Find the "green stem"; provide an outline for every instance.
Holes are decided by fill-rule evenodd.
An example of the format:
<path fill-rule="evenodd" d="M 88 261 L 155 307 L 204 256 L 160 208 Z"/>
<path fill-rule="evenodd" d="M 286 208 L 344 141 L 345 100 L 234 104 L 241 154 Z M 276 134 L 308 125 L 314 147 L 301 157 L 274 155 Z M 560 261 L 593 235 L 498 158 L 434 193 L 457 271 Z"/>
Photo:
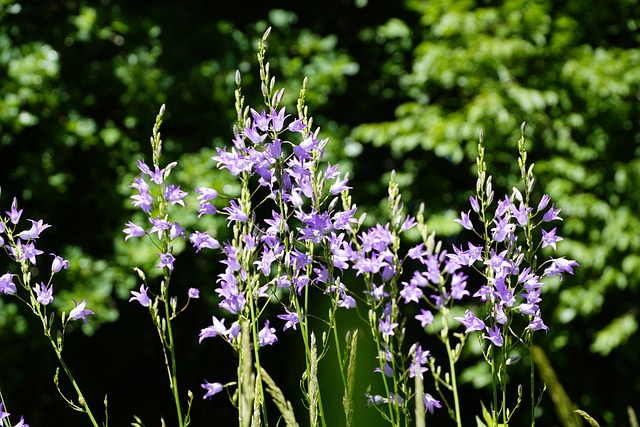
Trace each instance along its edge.
<path fill-rule="evenodd" d="M 530 333 L 529 341 L 530 357 L 530 386 L 531 408 L 531 427 L 535 427 L 535 410 L 536 408 L 534 382 L 535 384 L 534 374 L 535 366 L 533 352 L 533 333 Z"/>
<path fill-rule="evenodd" d="M 451 380 L 451 386 L 453 394 L 454 402 L 454 410 L 456 422 L 457 427 L 462 427 L 462 424 L 459 398 L 457 388 L 456 372 L 455 363 L 453 352 L 450 343 L 448 333 L 446 334 L 445 345 L 449 361 L 449 365 Z M 443 324 L 444 328 L 448 331 L 448 322 L 446 316 L 443 316 Z"/>
<path fill-rule="evenodd" d="M 53 347 L 57 357 L 60 364 L 75 390 L 78 396 L 78 399 L 83 410 L 86 413 L 94 427 L 99 427 L 99 425 L 92 413 L 88 404 L 81 390 L 63 359 L 62 355 L 55 342 L 48 332 L 45 331 L 46 335 Z"/>
<path fill-rule="evenodd" d="M 171 323 L 170 301 L 168 299 L 169 276 L 165 275 L 165 285 L 163 288 L 163 293 L 167 330 L 168 343 L 167 346 L 169 350 L 170 357 L 169 364 L 167 367 L 170 378 L 170 384 L 172 391 L 176 409 L 176 414 L 178 418 L 178 424 L 180 427 L 184 427 L 184 423 L 179 395 L 177 379 L 177 368 L 174 341 Z"/>

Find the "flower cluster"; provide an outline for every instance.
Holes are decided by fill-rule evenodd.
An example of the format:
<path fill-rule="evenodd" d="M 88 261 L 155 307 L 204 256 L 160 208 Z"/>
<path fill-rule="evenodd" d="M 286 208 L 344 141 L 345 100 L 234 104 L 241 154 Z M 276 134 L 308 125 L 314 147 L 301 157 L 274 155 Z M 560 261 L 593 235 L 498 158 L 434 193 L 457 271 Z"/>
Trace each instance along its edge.
<path fill-rule="evenodd" d="M 356 218 L 356 206 L 351 203 L 348 175 L 340 172 L 337 165 L 321 162 L 327 139 L 321 139 L 305 109 L 303 86 L 295 118 L 280 104 L 285 91 L 276 89 L 263 60 L 265 35 L 259 55 L 265 109 L 245 108 L 237 72 L 236 109 L 239 116 L 230 147 L 218 147 L 212 158 L 220 170 L 226 170 L 242 184 L 238 196 L 222 195 L 214 188 L 197 188 L 197 216 L 223 214 L 233 237 L 221 244 L 206 230 L 195 231 L 188 236 L 197 254 L 204 249 L 221 250 L 223 271 L 218 274 L 214 291 L 224 316 L 212 316 L 212 323 L 200 330 L 199 342 L 219 337 L 238 353 L 238 381 L 202 383 L 205 399 L 236 385 L 241 423 L 255 408 L 250 401 L 268 377 L 260 363 L 260 348 L 275 345 L 284 331 L 293 330 L 302 335 L 306 357 L 303 389 L 313 425 L 318 409 L 317 363 L 327 352 L 329 336 L 333 336 L 345 391 L 352 389 L 344 359 L 352 359 L 353 342 L 348 341 L 343 355 L 335 316 L 339 309 L 355 309 L 368 314 L 366 321 L 377 350 L 379 380 L 373 387 L 384 389 L 381 394 L 366 393 L 367 402 L 394 426 L 412 419 L 411 401 L 426 414 L 444 406 L 459 426 L 461 411 L 457 392 L 455 366 L 469 334 L 476 331 L 485 359 L 494 369 L 494 387 L 506 388 L 508 353 L 519 344 L 530 345 L 533 332 L 547 330 L 540 306 L 544 278 L 572 274 L 577 262 L 562 257 L 545 259 L 538 252 L 553 250 L 562 239 L 548 224 L 562 219 L 548 195 L 543 195 L 535 208 L 530 203 L 534 183 L 532 166 L 527 166 L 523 136 L 519 142 L 520 164 L 525 192 L 515 189 L 495 203 L 491 177 L 486 172 L 482 140 L 479 146 L 477 194 L 469 198 L 471 208 L 456 221 L 473 236 L 470 241 L 447 248 L 427 232 L 423 205 L 415 217 L 405 214 L 394 173 L 389 184 L 389 221 L 361 230 L 364 217 Z M 157 121 L 152 140 L 154 151 L 153 169 L 138 161 L 142 174 L 131 187 L 137 190 L 132 203 L 146 213 L 151 226 L 148 230 L 129 221 L 125 238 L 157 235 L 158 258 L 167 283 L 175 262 L 170 243 L 186 233 L 179 223 L 168 220 L 167 207 L 176 204 L 184 206 L 185 190 L 165 182 L 174 163 L 163 169 L 159 166 L 160 145 Z M 405 346 L 406 327 L 410 321 L 433 333 L 445 347 L 450 372 L 444 372 L 420 341 Z M 511 413 L 494 388 L 493 423 L 508 423 Z M 151 298 L 144 284 L 131 298 L 154 312 L 158 299 Z M 330 298 L 329 314 L 317 313 L 309 303 L 311 295 Z M 402 235 L 417 228 L 421 241 L 403 252 Z M 321 319 L 324 325 L 319 351 L 308 318 Z M 423 390 L 424 373 L 433 375 L 435 392 Z M 353 283 L 354 279 L 364 282 L 364 295 Z M 166 283 L 159 298 L 167 305 Z M 467 308 L 463 316 L 456 315 L 461 305 Z M 274 306 L 281 311 L 270 319 Z M 197 297 L 197 290 L 191 289 L 188 296 Z M 167 311 L 168 326 L 174 316 Z M 345 396 L 345 415 L 350 406 Z M 451 403 L 445 390 L 454 395 Z"/>
<path fill-rule="evenodd" d="M 54 299 L 54 287 L 52 280 L 55 274 L 69 267 L 69 261 L 56 254 L 50 253 L 53 258 L 50 268 L 50 275 L 46 284 L 42 282 L 31 284 L 30 268 L 37 265 L 37 260 L 44 252 L 35 246 L 42 232 L 51 226 L 42 220 L 26 219 L 31 223 L 28 229 L 17 232 L 22 216 L 23 210 L 18 208 L 17 198 L 13 198 L 10 210 L 5 212 L 6 217 L 0 216 L 0 246 L 5 248 L 7 254 L 11 260 L 16 262 L 20 265 L 21 275 L 8 271 L 0 277 L 0 292 L 6 295 L 12 295 L 17 294 L 18 290 L 14 280 L 18 281 L 29 294 L 28 304 L 34 313 L 38 315 L 44 313 L 41 308 L 52 303 Z M 75 301 L 75 308 L 71 310 L 67 317 L 68 321 L 81 320 L 86 323 L 88 315 L 94 314 L 91 310 L 85 309 L 86 299 L 79 304 Z"/>

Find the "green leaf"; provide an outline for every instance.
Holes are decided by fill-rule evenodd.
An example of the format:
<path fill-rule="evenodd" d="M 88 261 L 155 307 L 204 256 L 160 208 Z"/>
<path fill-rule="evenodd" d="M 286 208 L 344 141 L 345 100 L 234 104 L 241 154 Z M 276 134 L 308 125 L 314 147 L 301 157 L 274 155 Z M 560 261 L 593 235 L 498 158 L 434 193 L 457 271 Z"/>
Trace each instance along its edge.
<path fill-rule="evenodd" d="M 606 356 L 615 348 L 625 343 L 629 337 L 633 336 L 638 331 L 638 322 L 633 314 L 627 313 L 615 319 L 603 329 L 597 333 L 594 341 L 590 347 L 590 351 Z"/>

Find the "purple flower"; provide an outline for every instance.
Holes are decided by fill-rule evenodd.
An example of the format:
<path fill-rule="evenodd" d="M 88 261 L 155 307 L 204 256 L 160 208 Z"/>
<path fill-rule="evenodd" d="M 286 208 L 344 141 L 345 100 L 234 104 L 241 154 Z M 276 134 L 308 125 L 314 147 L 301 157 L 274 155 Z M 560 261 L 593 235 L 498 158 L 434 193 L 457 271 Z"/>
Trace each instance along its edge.
<path fill-rule="evenodd" d="M 491 230 L 493 239 L 497 242 L 503 242 L 507 236 L 513 232 L 515 228 L 514 224 L 509 223 L 510 216 L 507 215 L 501 218 L 497 217 L 494 221 L 496 226 Z"/>
<path fill-rule="evenodd" d="M 531 332 L 539 330 L 543 330 L 548 333 L 549 328 L 545 325 L 541 317 L 536 315 L 530 322 L 528 326 L 527 327 Z"/>
<path fill-rule="evenodd" d="M 528 224 L 529 214 L 532 210 L 532 208 L 525 208 L 525 206 L 521 201 L 517 209 L 514 204 L 511 208 L 511 212 L 518 222 L 521 227 L 524 227 Z"/>
<path fill-rule="evenodd" d="M 244 222 L 248 220 L 248 215 L 244 212 L 243 212 L 241 208 L 238 204 L 236 200 L 231 200 L 229 207 L 222 209 L 228 213 L 228 220 L 229 224 L 232 221 Z"/>
<path fill-rule="evenodd" d="M 18 423 L 13 426 L 14 427 L 29 427 L 29 424 L 26 424 L 24 421 L 24 417 L 21 416 L 21 417 Z"/>
<path fill-rule="evenodd" d="M 1 420 L 9 416 L 11 414 L 3 411 L 3 405 L 4 405 L 1 401 L 0 404 L 0 420 Z"/>
<path fill-rule="evenodd" d="M 142 306 L 147 307 L 151 304 L 151 301 L 147 294 L 148 288 L 147 288 L 143 285 L 140 286 L 140 291 L 138 292 L 134 291 L 130 291 L 133 296 L 129 299 L 129 303 L 130 302 L 134 300 L 137 300 Z"/>
<path fill-rule="evenodd" d="M 32 242 L 21 245 L 22 253 L 18 260 L 20 261 L 28 259 L 33 265 L 36 265 L 36 257 L 44 253 L 36 248 L 33 242 Z"/>
<path fill-rule="evenodd" d="M 178 222 L 173 222 L 175 223 L 172 223 L 170 228 L 169 231 L 169 236 L 171 240 L 181 236 L 184 236 L 185 229 L 183 227 L 182 228 Z"/>
<path fill-rule="evenodd" d="M 340 175 L 339 173 L 337 177 L 334 184 L 330 187 L 330 192 L 332 195 L 336 195 L 341 193 L 344 191 L 353 188 L 346 185 L 348 181 L 348 173 L 346 173 L 344 180 L 340 180 Z"/>
<path fill-rule="evenodd" d="M 252 128 L 244 128 L 244 136 L 246 136 L 252 142 L 256 145 L 260 144 L 266 139 L 267 135 L 268 134 L 261 134 L 255 130 L 255 126 L 250 127 Z"/>
<path fill-rule="evenodd" d="M 22 209 L 18 210 L 17 207 L 17 198 L 14 197 L 12 202 L 11 209 L 11 210 L 6 212 L 6 213 L 9 217 L 11 222 L 15 225 L 19 222 L 21 215 L 23 211 Z"/>
<path fill-rule="evenodd" d="M 283 129 L 285 119 L 290 115 L 285 115 L 285 107 L 283 107 L 280 111 L 276 113 L 276 111 L 272 109 L 271 114 L 271 118 L 274 130 L 278 132 Z"/>
<path fill-rule="evenodd" d="M 219 242 L 215 239 L 209 236 L 208 232 L 202 232 L 196 231 L 190 235 L 190 240 L 195 248 L 197 254 L 202 248 L 216 249 L 220 247 Z"/>
<path fill-rule="evenodd" d="M 199 335 L 199 344 L 203 340 L 207 338 L 211 338 L 215 337 L 219 335 L 223 335 L 223 336 L 227 335 L 228 331 L 224 325 L 225 319 L 220 320 L 216 317 L 212 315 L 212 325 L 202 329 Z"/>
<path fill-rule="evenodd" d="M 288 127 L 288 130 L 292 132 L 301 132 L 306 128 L 306 124 L 304 122 L 305 118 L 299 118 L 290 123 Z"/>
<path fill-rule="evenodd" d="M 562 219 L 559 215 L 559 211 L 560 213 L 561 209 L 556 209 L 554 208 L 554 204 L 552 202 L 551 208 L 544 214 L 543 219 L 544 222 L 549 222 L 555 220 L 562 220 Z"/>
<path fill-rule="evenodd" d="M 413 356 L 411 364 L 410 362 L 409 377 L 413 379 L 416 375 L 423 379 L 423 372 L 428 371 L 428 367 L 424 366 L 428 361 L 429 351 L 423 351 L 420 345 L 414 346 L 415 350 Z"/>
<path fill-rule="evenodd" d="M 461 300 L 465 296 L 469 296 L 469 291 L 465 289 L 467 284 L 466 280 L 468 277 L 462 273 L 457 273 L 452 276 L 451 283 L 451 297 L 456 300 Z"/>
<path fill-rule="evenodd" d="M 51 226 L 48 224 L 43 224 L 43 220 L 36 221 L 29 219 L 28 221 L 32 222 L 32 227 L 28 230 L 23 231 L 16 236 L 24 241 L 33 240 L 37 239 L 42 231 Z"/>
<path fill-rule="evenodd" d="M 260 346 L 273 345 L 278 341 L 277 337 L 275 334 L 276 329 L 269 326 L 269 320 L 266 320 L 263 328 L 259 331 L 258 335 Z"/>
<path fill-rule="evenodd" d="M 128 235 L 125 237 L 125 241 L 132 237 L 140 237 L 145 235 L 146 233 L 144 229 L 130 221 L 125 224 L 129 226 L 122 231 Z"/>
<path fill-rule="evenodd" d="M 153 199 L 148 191 L 141 191 L 139 195 L 134 195 L 130 197 L 133 199 L 133 206 L 141 208 L 143 212 L 147 213 L 151 212 L 153 205 Z"/>
<path fill-rule="evenodd" d="M 370 395 L 367 393 L 365 393 L 365 397 L 367 398 L 367 406 L 369 407 L 373 405 L 377 405 L 386 403 L 388 400 L 385 398 L 379 395 Z"/>
<path fill-rule="evenodd" d="M 149 221 L 153 224 L 153 227 L 149 230 L 149 234 L 156 232 L 158 233 L 158 239 L 162 239 L 162 234 L 164 230 L 170 230 L 173 224 L 170 222 L 160 218 L 154 219 L 149 217 Z"/>
<path fill-rule="evenodd" d="M 157 268 L 162 268 L 166 267 L 167 268 L 171 271 L 173 271 L 175 258 L 172 254 L 168 253 L 159 253 L 158 255 L 160 259 L 160 263 L 158 264 Z"/>
<path fill-rule="evenodd" d="M 37 297 L 36 301 L 43 305 L 47 305 L 53 301 L 53 283 L 48 287 L 42 283 L 34 285 L 34 290 Z"/>
<path fill-rule="evenodd" d="M 558 275 L 562 281 L 563 276 L 562 273 L 567 272 L 570 274 L 573 274 L 573 267 L 578 267 L 579 265 L 576 261 L 572 260 L 568 260 L 563 257 L 555 259 L 552 259 L 550 266 L 546 268 L 543 274 L 545 276 L 550 277 Z"/>
<path fill-rule="evenodd" d="M 480 207 L 479 208 L 479 203 L 477 197 L 478 196 L 470 196 L 469 199 L 470 204 L 475 213 L 479 213 Z"/>
<path fill-rule="evenodd" d="M 181 190 L 179 186 L 175 186 L 172 184 L 166 187 L 164 196 L 166 201 L 170 202 L 172 205 L 177 204 L 184 206 L 183 198 L 187 195 L 187 192 Z"/>
<path fill-rule="evenodd" d="M 17 290 L 15 285 L 12 280 L 14 275 L 8 272 L 0 277 L 0 292 L 1 292 L 7 295 L 11 295 L 15 294 Z"/>
<path fill-rule="evenodd" d="M 462 225 L 465 229 L 469 230 L 473 230 L 473 226 L 470 219 L 470 211 L 466 212 L 468 213 L 462 212 L 461 213 L 461 219 L 456 219 L 453 221 L 457 222 Z"/>
<path fill-rule="evenodd" d="M 85 299 L 79 304 L 74 299 L 75 307 L 69 314 L 69 320 L 72 321 L 80 319 L 86 324 L 88 315 L 93 315 L 94 312 L 85 308 L 86 304 L 86 299 Z"/>
<path fill-rule="evenodd" d="M 423 328 L 427 325 L 432 324 L 434 320 L 434 315 L 428 310 L 420 309 L 421 313 L 415 316 L 415 319 L 421 322 L 421 327 Z"/>
<path fill-rule="evenodd" d="M 466 310 L 464 318 L 460 317 L 455 317 L 455 319 L 462 323 L 466 328 L 465 333 L 470 333 L 468 332 L 483 330 L 485 326 L 484 322 L 469 310 Z"/>
<path fill-rule="evenodd" d="M 210 398 L 214 395 L 222 391 L 223 390 L 223 386 L 222 384 L 217 382 L 211 383 L 210 383 L 205 380 L 205 383 L 200 385 L 206 390 L 205 396 L 204 394 L 203 399 Z"/>
<path fill-rule="evenodd" d="M 557 228 L 555 227 L 549 232 L 544 231 L 546 230 L 542 230 L 542 247 L 551 246 L 554 250 L 555 252 L 556 248 L 556 242 L 563 240 L 563 238 L 555 235 Z"/>
<path fill-rule="evenodd" d="M 347 292 L 341 291 L 343 292 L 339 292 L 339 297 L 337 303 L 338 307 L 344 308 L 347 309 L 355 308 L 357 304 L 354 298 L 346 293 Z"/>
<path fill-rule="evenodd" d="M 295 312 L 291 312 L 286 306 L 285 309 L 285 314 L 278 315 L 277 317 L 281 319 L 286 321 L 285 325 L 284 326 L 283 331 L 288 329 L 289 328 L 293 328 L 295 331 L 297 328 L 297 324 L 298 324 L 300 320 L 298 314 Z"/>
<path fill-rule="evenodd" d="M 64 259 L 61 257 L 51 253 L 50 255 L 54 256 L 54 259 L 52 263 L 51 269 L 52 273 L 57 273 L 63 269 L 67 269 L 69 267 L 70 263 L 69 261 Z"/>
<path fill-rule="evenodd" d="M 502 337 L 500 328 L 499 328 L 498 324 L 495 324 L 493 329 L 486 328 L 488 335 L 483 335 L 482 337 L 487 339 L 492 342 L 494 346 L 500 347 L 503 345 L 504 341 L 503 337 Z"/>
<path fill-rule="evenodd" d="M 387 315 L 385 319 L 379 319 L 379 328 L 382 335 L 385 339 L 392 335 L 396 335 L 394 334 L 394 330 L 398 325 L 398 323 L 391 323 L 389 314 Z"/>
<path fill-rule="evenodd" d="M 369 293 L 369 294 L 374 300 L 378 301 L 385 297 L 389 296 L 389 294 L 383 290 L 385 285 L 384 283 L 379 286 L 378 287 L 375 283 L 371 283 L 372 289 Z M 366 290 L 365 293 L 367 292 Z"/>
<path fill-rule="evenodd" d="M 191 287 L 188 291 L 188 297 L 192 299 L 199 299 L 199 290 L 196 288 Z"/>
<path fill-rule="evenodd" d="M 412 301 L 418 302 L 422 298 L 423 294 L 422 290 L 418 287 L 412 284 L 403 281 L 404 288 L 400 292 L 400 296 L 404 298 L 404 303 L 407 304 Z"/>
<path fill-rule="evenodd" d="M 259 128 L 261 131 L 266 132 L 268 129 L 269 122 L 271 121 L 271 116 L 267 116 L 266 112 L 264 108 L 260 114 L 252 108 L 250 110 L 255 126 Z"/>
<path fill-rule="evenodd" d="M 202 203 L 217 198 L 218 194 L 218 192 L 214 189 L 209 188 L 205 187 L 197 187 L 199 188 L 195 188 L 195 191 L 201 195 L 196 198 Z"/>
<path fill-rule="evenodd" d="M 425 406 L 425 412 L 429 412 L 433 414 L 434 413 L 434 409 L 442 407 L 441 403 L 430 395 L 431 394 L 425 393 L 423 397 L 423 401 Z"/>
<path fill-rule="evenodd" d="M 541 211 L 545 209 L 548 204 L 550 200 L 550 197 L 546 194 L 544 194 L 539 203 L 537 207 L 537 211 Z"/>

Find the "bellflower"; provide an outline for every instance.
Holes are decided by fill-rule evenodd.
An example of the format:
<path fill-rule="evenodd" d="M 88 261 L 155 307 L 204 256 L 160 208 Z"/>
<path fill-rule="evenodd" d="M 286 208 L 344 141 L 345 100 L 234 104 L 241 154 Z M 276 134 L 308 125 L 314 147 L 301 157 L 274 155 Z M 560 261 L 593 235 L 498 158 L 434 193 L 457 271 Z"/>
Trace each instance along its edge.
<path fill-rule="evenodd" d="M 286 306 L 285 309 L 285 314 L 281 314 L 277 316 L 279 318 L 286 321 L 283 330 L 284 331 L 290 328 L 297 329 L 297 324 L 298 324 L 300 320 L 298 314 L 295 312 L 291 312 Z"/>
<path fill-rule="evenodd" d="M 72 321 L 80 319 L 86 324 L 88 315 L 93 315 L 94 312 L 85 308 L 86 304 L 86 299 L 85 299 L 79 304 L 74 299 L 75 307 L 69 314 L 69 320 Z"/>
<path fill-rule="evenodd" d="M 279 340 L 275 334 L 276 330 L 269 325 L 269 320 L 266 320 L 263 329 L 260 330 L 258 334 L 259 342 L 260 346 L 273 345 Z"/>
<path fill-rule="evenodd" d="M 428 325 L 432 324 L 434 320 L 434 315 L 428 310 L 420 309 L 420 314 L 413 316 L 416 320 L 420 321 L 422 329 L 423 328 L 424 328 Z"/>
<path fill-rule="evenodd" d="M 382 335 L 385 339 L 392 335 L 395 335 L 394 330 L 398 325 L 398 323 L 391 323 L 390 316 L 388 315 L 383 319 L 379 319 L 379 328 Z"/>
<path fill-rule="evenodd" d="M 429 412 L 433 414 L 434 413 L 434 409 L 442 407 L 441 403 L 428 393 L 425 393 L 423 397 L 423 401 L 425 406 L 425 412 Z"/>
<path fill-rule="evenodd" d="M 469 310 L 465 310 L 465 318 L 459 317 L 455 317 L 455 319 L 462 323 L 466 327 L 465 334 L 473 331 L 479 331 L 485 329 L 485 323 Z"/>
<path fill-rule="evenodd" d="M 457 222 L 462 225 L 465 229 L 470 230 L 474 229 L 470 219 L 470 211 L 466 212 L 468 213 L 462 212 L 461 213 L 461 217 L 460 219 L 456 219 L 453 221 Z"/>
<path fill-rule="evenodd" d="M 543 229 L 542 232 L 542 247 L 551 246 L 555 252 L 556 249 L 556 242 L 563 240 L 563 238 L 555 235 L 557 228 L 555 227 L 550 231 L 548 232 Z"/>
<path fill-rule="evenodd" d="M 330 192 L 332 195 L 336 195 L 341 193 L 344 191 L 353 188 L 346 185 L 348 181 L 348 174 L 349 173 L 345 174 L 345 178 L 341 180 L 340 178 L 340 174 L 338 174 L 338 175 L 335 182 L 330 188 Z"/>
<path fill-rule="evenodd" d="M 487 339 L 492 342 L 495 346 L 500 347 L 503 345 L 504 341 L 503 337 L 502 337 L 500 328 L 499 328 L 498 324 L 495 324 L 493 330 L 488 327 L 485 328 L 488 334 L 489 335 L 483 335 L 482 337 Z"/>
<path fill-rule="evenodd" d="M 204 394 L 203 399 L 211 398 L 214 395 L 222 391 L 223 390 L 223 386 L 222 384 L 217 382 L 211 383 L 210 383 L 205 380 L 205 383 L 200 385 L 206 390 L 205 396 Z"/>
<path fill-rule="evenodd" d="M 66 260 L 59 256 L 52 253 L 50 255 L 54 256 L 54 261 L 53 259 L 51 269 L 52 273 L 57 273 L 63 269 L 67 269 L 71 263 L 67 260 Z"/>
<path fill-rule="evenodd" d="M 21 245 L 22 251 L 22 256 L 19 257 L 18 261 L 26 260 L 28 259 L 35 267 L 36 263 L 36 257 L 44 252 L 37 249 L 32 241 L 25 244 Z"/>
<path fill-rule="evenodd" d="M 8 272 L 0 277 L 0 292 L 1 292 L 7 295 L 11 295 L 15 294 L 17 290 L 16 286 L 13 282 L 13 274 Z"/>
<path fill-rule="evenodd" d="M 142 306 L 147 307 L 151 304 L 151 301 L 147 293 L 149 289 L 142 285 L 141 284 L 139 292 L 135 291 L 131 291 L 132 296 L 129 300 L 129 302 L 136 300 L 142 305 Z"/>
<path fill-rule="evenodd" d="M 53 283 L 48 287 L 42 283 L 34 285 L 34 290 L 37 297 L 36 301 L 43 305 L 47 305 L 53 301 Z"/>
<path fill-rule="evenodd" d="M 130 221 L 126 223 L 127 227 L 122 231 L 127 234 L 125 238 L 125 242 L 126 241 L 130 238 L 135 237 L 140 237 L 145 235 L 146 233 L 144 229 Z"/>
<path fill-rule="evenodd" d="M 159 253 L 158 256 L 160 258 L 160 262 L 157 267 L 158 268 L 163 268 L 165 267 L 172 271 L 173 271 L 175 258 L 171 253 Z"/>
<path fill-rule="evenodd" d="M 465 289 L 467 284 L 466 280 L 468 277 L 462 273 L 457 273 L 452 276 L 451 283 L 451 297 L 456 300 L 461 300 L 465 296 L 469 296 L 469 291 Z"/>
<path fill-rule="evenodd" d="M 215 337 L 219 335 L 226 336 L 228 332 L 224 324 L 225 319 L 219 320 L 216 316 L 212 316 L 212 325 L 202 329 L 199 335 L 199 343 L 201 343 L 204 339 L 209 338 Z"/>
<path fill-rule="evenodd" d="M 14 197 L 11 206 L 11 210 L 6 212 L 6 213 L 9 217 L 10 221 L 15 225 L 17 225 L 19 221 L 23 211 L 22 209 L 18 210 L 17 207 L 17 198 Z"/>
<path fill-rule="evenodd" d="M 29 220 L 32 224 L 31 229 L 23 231 L 17 235 L 21 240 L 25 241 L 32 240 L 36 240 L 39 236 L 41 232 L 47 228 L 52 227 L 48 224 L 44 224 L 42 220 L 35 221 L 30 219 Z"/>
<path fill-rule="evenodd" d="M 4 404 L 1 402 L 0 403 L 0 420 L 1 420 L 9 416 L 11 414 L 7 412 L 4 412 L 3 408 Z"/>
<path fill-rule="evenodd" d="M 527 327 L 530 331 L 543 330 L 547 333 L 549 329 L 545 324 L 542 319 L 539 315 L 535 315 L 534 317 L 528 325 Z"/>
<path fill-rule="evenodd" d="M 200 295 L 200 293 L 198 289 L 192 287 L 188 289 L 188 297 L 192 299 L 199 299 Z"/>
<path fill-rule="evenodd" d="M 525 227 L 527 225 L 530 212 L 534 209 L 530 208 L 525 208 L 525 206 L 521 201 L 518 208 L 512 205 L 511 210 L 512 215 L 515 217 L 518 223 L 521 227 Z"/>
<path fill-rule="evenodd" d="M 572 260 L 568 260 L 563 257 L 555 259 L 552 259 L 550 266 L 545 269 L 543 275 L 548 277 L 555 276 L 560 276 L 561 281 L 563 277 L 562 273 L 567 272 L 570 274 L 573 274 L 573 267 L 578 267 L 579 265 L 576 261 Z"/>
<path fill-rule="evenodd" d="M 155 219 L 153 218 L 149 218 L 149 220 L 153 225 L 153 227 L 149 230 L 149 234 L 156 232 L 157 232 L 158 236 L 158 239 L 162 239 L 162 235 L 163 231 L 168 230 L 170 230 L 173 224 L 170 222 L 166 220 L 159 218 Z"/>
<path fill-rule="evenodd" d="M 220 246 L 218 241 L 210 236 L 209 236 L 208 232 L 202 232 L 196 231 L 190 235 L 190 240 L 196 250 L 197 254 L 201 249 L 205 248 L 214 249 L 218 249 Z"/>
<path fill-rule="evenodd" d="M 537 210 L 538 212 L 544 210 L 548 204 L 550 200 L 550 197 L 547 195 L 549 194 L 544 194 L 541 199 L 537 207 Z"/>
<path fill-rule="evenodd" d="M 244 222 L 248 220 L 248 216 L 242 209 L 239 205 L 236 200 L 230 200 L 230 206 L 222 210 L 228 213 L 228 224 L 232 221 Z"/>
<path fill-rule="evenodd" d="M 559 215 L 561 209 L 555 209 L 554 205 L 552 202 L 551 208 L 544 214 L 543 219 L 544 222 L 549 222 L 554 220 L 558 220 L 562 221 L 562 219 Z"/>
<path fill-rule="evenodd" d="M 187 192 L 181 190 L 179 186 L 175 187 L 172 183 L 165 188 L 165 192 L 164 194 L 165 200 L 171 203 L 171 205 L 178 204 L 184 207 L 184 198 L 187 194 Z"/>

